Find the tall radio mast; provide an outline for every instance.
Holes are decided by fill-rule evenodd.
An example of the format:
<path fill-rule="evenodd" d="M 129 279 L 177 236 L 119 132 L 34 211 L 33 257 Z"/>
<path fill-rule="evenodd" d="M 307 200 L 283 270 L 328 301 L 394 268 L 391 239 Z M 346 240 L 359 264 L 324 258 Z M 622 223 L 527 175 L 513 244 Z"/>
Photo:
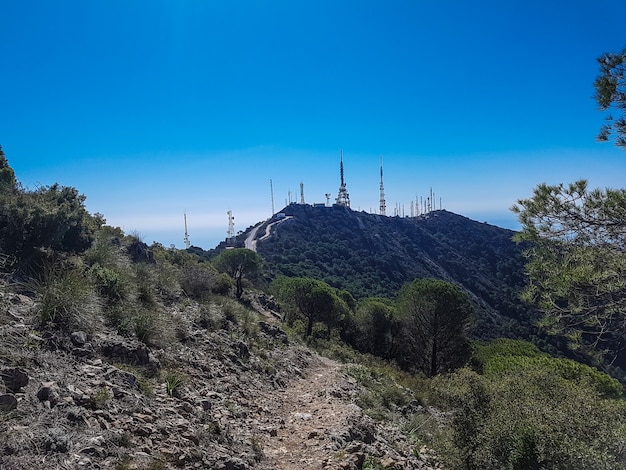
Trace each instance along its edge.
<path fill-rule="evenodd" d="M 275 213 L 274 199 L 273 186 L 272 179 L 270 179 L 270 185 L 271 197 L 272 211 L 272 215 L 276 214 Z"/>
<path fill-rule="evenodd" d="M 234 218 L 231 210 L 227 210 L 228 220 L 228 225 L 227 238 L 228 242 L 233 240 L 235 235 L 234 228 Z"/>
<path fill-rule="evenodd" d="M 386 215 L 386 204 L 384 192 L 383 177 L 382 156 L 381 154 L 380 159 L 380 200 L 379 211 L 380 215 Z"/>
<path fill-rule="evenodd" d="M 304 184 L 301 180 L 300 185 L 300 204 L 303 205 L 305 204 L 304 193 Z"/>
<path fill-rule="evenodd" d="M 184 213 L 184 225 L 185 229 L 184 240 L 185 248 L 188 249 L 190 248 L 190 241 L 188 232 L 187 223 L 186 213 Z"/>
<path fill-rule="evenodd" d="M 350 201 L 348 192 L 345 184 L 344 177 L 344 171 L 342 157 L 342 150 L 340 156 L 340 186 L 337 198 L 336 199 L 336 204 L 340 206 L 350 207 Z"/>

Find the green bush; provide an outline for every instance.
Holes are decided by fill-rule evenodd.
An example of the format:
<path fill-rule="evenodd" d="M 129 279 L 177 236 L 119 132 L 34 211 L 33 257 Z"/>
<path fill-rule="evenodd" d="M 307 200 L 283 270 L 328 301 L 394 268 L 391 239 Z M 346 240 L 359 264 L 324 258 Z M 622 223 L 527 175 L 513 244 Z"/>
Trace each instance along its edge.
<path fill-rule="evenodd" d="M 589 383 L 567 380 L 547 368 L 528 366 L 494 380 L 479 375 L 469 369 L 463 369 L 451 375 L 438 377 L 433 380 L 433 396 L 438 404 L 452 411 L 448 430 L 439 435 L 437 447 L 446 467 L 453 469 L 509 469 L 514 470 L 537 469 L 623 469 L 626 465 L 626 407 L 623 401 L 603 398 Z"/>
<path fill-rule="evenodd" d="M 153 308 L 140 308 L 132 315 L 132 330 L 137 338 L 142 342 L 150 346 L 162 346 L 169 341 L 171 332 L 159 311 Z"/>
<path fill-rule="evenodd" d="M 545 370 L 546 374 L 551 374 L 573 382 L 585 383 L 594 389 L 603 398 L 618 398 L 622 397 L 624 390 L 622 385 L 617 380 L 598 370 L 583 364 L 568 359 L 545 356 L 528 357 L 520 356 L 494 356 L 484 365 L 484 374 L 488 377 L 496 379 L 509 374 L 517 374 L 525 369 L 538 370 Z"/>
<path fill-rule="evenodd" d="M 42 326 L 49 326 L 69 332 L 79 330 L 90 330 L 98 319 L 101 313 L 101 303 L 89 278 L 81 268 L 57 264 L 45 268 L 42 279 L 33 281 L 30 285 L 36 294 L 37 300 L 35 307 L 36 316 Z"/>
<path fill-rule="evenodd" d="M 546 354 L 542 352 L 533 344 L 529 342 L 521 340 L 516 340 L 505 338 L 498 338 L 488 342 L 474 342 L 472 345 L 472 355 L 470 361 L 471 366 L 477 373 L 482 373 L 485 365 L 489 360 L 495 356 L 513 356 L 534 357 L 541 356 Z"/>

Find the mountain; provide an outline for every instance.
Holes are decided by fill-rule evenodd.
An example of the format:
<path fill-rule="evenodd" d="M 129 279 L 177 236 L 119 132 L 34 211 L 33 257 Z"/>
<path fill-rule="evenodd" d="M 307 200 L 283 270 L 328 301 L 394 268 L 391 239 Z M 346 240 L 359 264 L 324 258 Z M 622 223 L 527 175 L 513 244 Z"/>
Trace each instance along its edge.
<path fill-rule="evenodd" d="M 376 296 L 394 298 L 403 284 L 418 278 L 432 277 L 452 282 L 464 288 L 474 300 L 477 316 L 475 337 L 487 339 L 502 336 L 527 338 L 536 334 L 534 325 L 538 315 L 519 302 L 518 295 L 524 284 L 522 247 L 512 241 L 513 231 L 473 220 L 444 210 L 434 211 L 416 218 L 389 217 L 354 211 L 342 206 L 323 207 L 295 204 L 290 204 L 271 219 L 249 229 L 238 238 L 239 243 L 255 249 L 265 260 L 267 278 L 272 279 L 279 275 L 312 277 L 323 280 L 333 286 L 350 291 L 357 298 Z"/>

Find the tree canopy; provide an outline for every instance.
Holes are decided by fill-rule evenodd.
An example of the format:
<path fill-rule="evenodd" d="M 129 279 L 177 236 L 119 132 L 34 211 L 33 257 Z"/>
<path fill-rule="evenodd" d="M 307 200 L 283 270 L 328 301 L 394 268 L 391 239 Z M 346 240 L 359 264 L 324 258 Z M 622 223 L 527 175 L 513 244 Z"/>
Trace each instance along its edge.
<path fill-rule="evenodd" d="M 236 296 L 239 300 L 243 293 L 243 279 L 247 277 L 251 277 L 259 271 L 263 262 L 262 257 L 254 251 L 244 248 L 226 249 L 215 258 L 214 263 L 218 270 L 225 272 L 235 280 L 236 290 Z"/>
<path fill-rule="evenodd" d="M 616 53 L 607 53 L 603 54 L 597 59 L 600 66 L 600 74 L 597 78 L 594 85 L 596 90 L 595 98 L 601 110 L 607 111 L 606 122 L 602 127 L 598 136 L 598 140 L 603 141 L 607 141 L 613 135 L 616 145 L 626 149 L 626 118 L 623 113 L 626 108 L 626 48 L 622 52 Z M 615 119 L 610 111 L 617 111 L 619 114 Z"/>
<path fill-rule="evenodd" d="M 314 322 L 323 322 L 329 330 L 349 311 L 348 304 L 341 297 L 338 290 L 332 287 L 323 281 L 309 278 L 294 278 L 280 277 L 273 282 L 272 288 L 279 300 L 283 305 L 306 319 L 306 328 L 304 336 L 308 337 L 312 334 Z"/>
<path fill-rule="evenodd" d="M 547 316 L 543 323 L 554 331 L 567 335 L 574 345 L 594 348 L 615 357 L 626 337 L 626 190 L 589 190 L 586 181 L 582 180 L 566 186 L 541 184 L 535 189 L 532 198 L 519 200 L 513 209 L 523 227 L 516 240 L 532 242 L 526 253 L 529 260 L 526 267 L 529 282 L 523 294 L 524 299 L 539 306 Z"/>
<path fill-rule="evenodd" d="M 436 279 L 418 279 L 402 287 L 399 297 L 399 311 L 402 318 L 403 332 L 406 337 L 403 343 L 407 351 L 405 359 L 414 362 L 416 368 L 430 377 L 462 365 L 469 356 L 469 349 L 465 336 L 472 309 L 467 294 L 451 283 Z"/>

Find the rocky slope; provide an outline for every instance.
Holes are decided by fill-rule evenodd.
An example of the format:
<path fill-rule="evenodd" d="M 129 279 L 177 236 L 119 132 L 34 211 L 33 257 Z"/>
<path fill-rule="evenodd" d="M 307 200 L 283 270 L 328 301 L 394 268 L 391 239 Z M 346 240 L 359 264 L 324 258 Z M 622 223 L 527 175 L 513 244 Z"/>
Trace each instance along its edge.
<path fill-rule="evenodd" d="M 400 418 L 395 425 L 372 420 L 355 404 L 362 391 L 356 380 L 346 373 L 346 366 L 322 357 L 289 340 L 268 312 L 233 311 L 215 303 L 201 315 L 199 305 L 189 301 L 170 307 L 176 334 L 173 341 L 156 348 L 122 336 L 100 324 L 89 332 L 35 331 L 31 312 L 33 299 L 0 288 L 0 466 L 1 470 L 35 468 L 157 469 L 161 468 L 258 469 L 350 469 L 373 468 L 417 469 L 436 468 L 436 463 L 426 450 L 414 452 L 415 445 L 400 430 L 400 421 L 421 409 L 415 402 L 395 411 Z"/>

